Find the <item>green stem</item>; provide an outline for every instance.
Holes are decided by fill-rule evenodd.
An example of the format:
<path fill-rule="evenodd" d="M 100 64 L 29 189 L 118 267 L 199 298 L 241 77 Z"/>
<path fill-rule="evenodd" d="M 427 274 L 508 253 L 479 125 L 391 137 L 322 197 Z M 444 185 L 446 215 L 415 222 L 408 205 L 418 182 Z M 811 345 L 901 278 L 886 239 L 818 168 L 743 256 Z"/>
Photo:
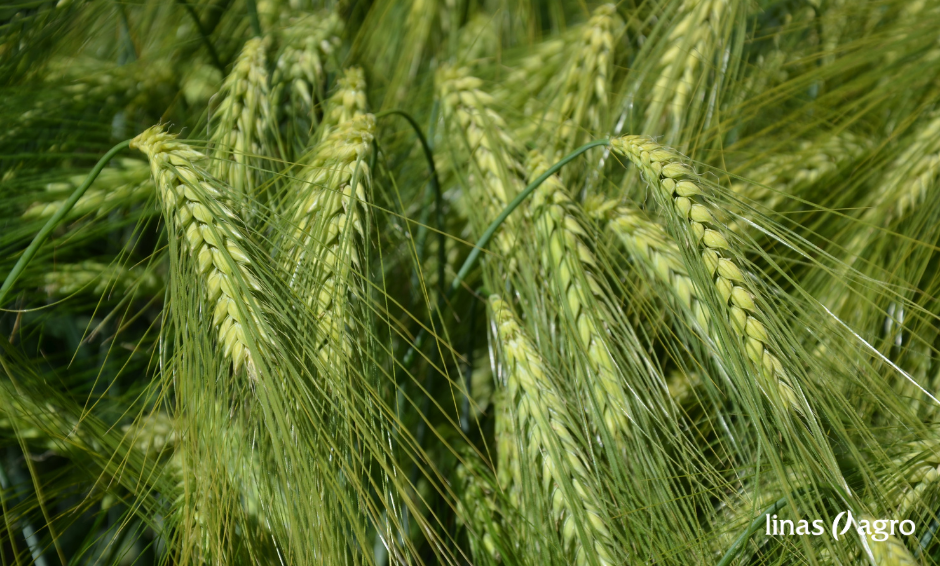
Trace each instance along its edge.
<path fill-rule="evenodd" d="M 478 241 L 454 279 L 448 293 L 448 298 L 457 290 L 468 273 L 474 266 L 478 258 L 503 222 L 517 207 L 547 179 L 568 163 L 589 149 L 600 145 L 609 145 L 609 140 L 604 139 L 590 142 L 573 151 L 546 171 L 530 184 L 511 202 L 507 205 L 496 219 L 492 222 Z"/>
<path fill-rule="evenodd" d="M 211 41 L 209 35 L 203 26 L 194 8 L 185 0 L 177 0 L 178 3 L 183 6 L 190 16 L 194 23 L 201 39 L 208 52 L 214 66 L 221 72 L 224 78 L 225 73 L 225 69 L 214 46 Z"/>
<path fill-rule="evenodd" d="M 215 30 L 225 12 L 231 4 L 232 0 L 218 0 L 215 4 L 209 8 L 209 14 L 206 22 L 204 26 L 207 35 L 211 35 Z"/>
<path fill-rule="evenodd" d="M 120 7 L 119 11 L 121 18 L 122 31 L 125 55 L 128 58 L 121 63 L 132 62 L 138 60 L 137 52 L 131 37 L 129 19 L 128 19 L 126 7 L 122 4 Z"/>
<path fill-rule="evenodd" d="M 231 5 L 232 0 L 216 0 L 212 5 L 208 7 L 205 22 L 200 19 L 201 25 L 206 37 L 210 38 L 220 22 L 222 17 Z M 201 44 L 188 44 L 182 48 L 182 55 L 181 59 L 185 59 L 198 50 L 200 45 Z M 225 66 L 224 61 L 221 65 Z"/>
<path fill-rule="evenodd" d="M 73 192 L 69 198 L 44 225 L 24 252 L 7 276 L 0 288 L 0 305 L 4 304 L 6 296 L 15 282 L 25 269 L 42 244 L 83 195 L 111 159 L 120 151 L 128 147 L 131 140 L 126 140 L 114 146 L 100 159 L 80 186 Z"/>
<path fill-rule="evenodd" d="M 752 534 L 757 531 L 764 522 L 766 516 L 774 513 L 782 508 L 787 502 L 788 497 L 782 497 L 764 511 L 764 512 L 754 519 L 745 532 L 740 535 L 726 552 L 716 566 L 729 566 L 731 562 L 738 554 Z"/>
<path fill-rule="evenodd" d="M 574 150 L 552 166 L 530 184 L 505 207 L 499 215 L 488 227 L 476 243 L 455 277 L 438 307 L 439 312 L 447 301 L 449 301 L 460 287 L 464 279 L 475 265 L 481 254 L 501 225 L 518 206 L 546 180 L 571 161 L 593 147 L 610 145 L 610 139 L 602 139 L 590 142 Z M 416 353 L 422 346 L 427 333 L 423 327 L 416 337 L 413 344 L 406 353 L 403 359 L 403 363 L 406 367 L 410 365 Z"/>
<path fill-rule="evenodd" d="M 431 187 L 435 194 L 436 222 L 436 228 L 438 236 L 439 248 L 438 282 L 440 290 L 440 296 L 444 296 L 444 265 L 443 256 L 445 249 L 445 235 L 442 229 L 442 194 L 431 147 L 418 124 L 411 116 L 403 111 L 394 109 L 376 113 L 376 119 L 391 115 L 398 115 L 406 120 L 415 132 L 423 149 L 429 170 Z M 427 228 L 422 224 L 419 228 L 418 241 L 423 243 L 422 230 L 426 233 Z M 421 261 L 423 254 L 419 254 L 418 260 Z"/>
<path fill-rule="evenodd" d="M 476 314 L 480 304 L 471 301 L 468 325 L 469 330 L 467 340 L 466 359 L 466 363 L 464 367 L 464 389 L 461 401 L 460 424 L 461 431 L 465 435 L 469 435 L 470 431 L 471 396 L 473 365 L 473 357 L 476 347 Z"/>
<path fill-rule="evenodd" d="M 253 33 L 255 37 L 262 37 L 262 31 L 259 18 L 258 16 L 257 7 L 255 0 L 246 0 L 246 2 L 249 20 Z"/>
<path fill-rule="evenodd" d="M 788 497 L 784 496 L 778 500 L 752 521 L 746 531 L 739 536 L 729 548 L 716 566 L 730 566 L 733 559 L 737 556 L 748 540 L 760 527 L 767 515 L 775 513 L 784 507 L 788 501 Z M 837 485 L 823 488 L 823 490 L 832 492 L 835 496 L 844 506 L 844 508 L 854 513 L 854 506 L 851 504 L 849 494 L 843 492 L 842 488 Z M 804 486 L 793 492 L 793 496 L 797 496 L 805 493 L 810 487 Z"/>

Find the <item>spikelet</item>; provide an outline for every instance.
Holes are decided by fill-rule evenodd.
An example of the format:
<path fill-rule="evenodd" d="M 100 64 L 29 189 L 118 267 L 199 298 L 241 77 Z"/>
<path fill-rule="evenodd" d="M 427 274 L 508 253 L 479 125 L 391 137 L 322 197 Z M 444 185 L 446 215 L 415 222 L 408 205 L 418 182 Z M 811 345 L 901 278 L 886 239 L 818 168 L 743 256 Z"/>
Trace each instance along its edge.
<path fill-rule="evenodd" d="M 918 562 L 914 558 L 902 541 L 895 536 L 888 534 L 885 540 L 875 540 L 876 533 L 866 536 L 864 542 L 870 552 L 876 566 L 918 566 Z M 858 519 L 867 521 L 870 526 L 876 521 L 873 517 L 867 515 L 863 515 Z"/>
<path fill-rule="evenodd" d="M 332 129 L 359 116 L 364 115 L 367 111 L 366 83 L 363 70 L 359 67 L 351 67 L 344 70 L 343 77 L 338 80 L 338 88 L 331 96 L 326 106 L 326 111 L 320 131 L 320 140 L 325 140 L 329 135 Z"/>
<path fill-rule="evenodd" d="M 179 439 L 176 429 L 176 424 L 174 419 L 164 412 L 155 411 L 144 416 L 130 425 L 124 425 L 122 429 L 126 436 L 138 450 L 150 457 L 156 457 L 172 453 Z"/>
<path fill-rule="evenodd" d="M 714 282 L 718 296 L 728 313 L 731 325 L 741 339 L 745 355 L 759 375 L 768 381 L 768 385 L 775 385 L 780 398 L 792 407 L 802 411 L 778 356 L 771 352 L 767 330 L 761 320 L 763 316 L 755 304 L 754 296 L 747 288 L 748 284 L 734 257 L 735 252 L 708 208 L 704 186 L 691 168 L 673 151 L 644 136 L 628 135 L 611 140 L 612 149 L 623 155 L 638 167 L 646 179 L 666 202 L 666 212 L 688 227 L 693 242 L 700 247 L 702 264 Z M 695 203 L 692 198 L 700 198 L 705 204 Z"/>
<path fill-rule="evenodd" d="M 274 154 L 270 142 L 275 123 L 271 101 L 267 63 L 271 38 L 252 38 L 246 42 L 231 71 L 224 81 L 219 93 L 220 101 L 212 116 L 213 122 L 209 137 L 212 161 L 211 173 L 231 186 L 234 192 L 233 199 L 242 209 L 263 181 L 261 157 L 270 157 Z"/>
<path fill-rule="evenodd" d="M 494 433 L 497 440 L 496 449 L 496 482 L 503 491 L 509 492 L 511 501 L 517 507 L 520 503 L 520 495 L 519 490 L 521 483 L 522 472 L 518 441 L 519 435 L 516 430 L 513 405 L 514 401 L 507 390 L 502 387 L 497 387 L 494 397 Z"/>
<path fill-rule="evenodd" d="M 456 469 L 455 475 L 461 490 L 456 506 L 457 521 L 468 528 L 468 535 L 474 556 L 488 555 L 496 561 L 502 560 L 495 541 L 502 540 L 503 534 L 500 522 L 499 511 L 493 488 L 481 479 L 486 472 L 472 460 L 466 464 L 459 465 Z"/>
<path fill-rule="evenodd" d="M 581 30 L 580 26 L 567 31 L 562 37 L 552 37 L 532 46 L 531 51 L 514 64 L 504 79 L 495 86 L 494 95 L 502 106 L 517 108 L 524 107 L 530 127 L 536 126 L 535 109 L 531 101 L 540 92 L 557 76 L 565 61 L 566 49 L 575 39 Z"/>
<path fill-rule="evenodd" d="M 600 505 L 600 491 L 589 471 L 590 461 L 573 434 L 576 421 L 567 413 L 565 402 L 546 372 L 543 362 L 534 345 L 521 328 L 509 306 L 494 294 L 489 300 L 494 319 L 501 352 L 505 365 L 508 395 L 517 406 L 516 414 L 521 437 L 529 444 L 521 451 L 530 458 L 534 466 L 540 466 L 543 488 L 550 497 L 553 516 L 559 526 L 565 546 L 574 553 L 576 565 L 594 564 L 589 555 L 593 553 L 600 565 L 614 564 L 616 554 L 608 528 L 609 520 Z M 582 524 L 582 532 L 578 529 L 576 523 Z"/>
<path fill-rule="evenodd" d="M 263 341 L 270 340 L 253 302 L 242 291 L 243 287 L 258 291 L 262 289 L 255 275 L 241 235 L 235 227 L 236 216 L 221 203 L 221 194 L 210 181 L 211 177 L 202 167 L 205 163 L 205 156 L 183 143 L 175 140 L 176 136 L 165 132 L 162 126 L 153 126 L 130 141 L 130 147 L 141 151 L 148 156 L 164 216 L 173 234 L 182 235 L 181 246 L 196 263 L 198 272 L 203 275 L 209 305 L 213 305 L 213 322 L 224 357 L 231 360 L 236 373 L 244 364 L 251 379 L 257 379 L 257 374 L 246 336 L 249 331 Z"/>
<path fill-rule="evenodd" d="M 721 48 L 719 40 L 720 29 L 727 16 L 730 0 L 685 0 L 680 8 L 680 14 L 676 23 L 670 27 L 669 34 L 665 40 L 666 48 L 659 62 L 661 67 L 650 95 L 651 102 L 646 111 L 646 131 L 669 131 L 671 138 L 676 136 L 683 123 L 693 90 L 700 81 L 700 76 L 712 63 L 712 59 L 717 50 Z M 666 118 L 667 128 L 661 123 L 662 117 Z"/>
<path fill-rule="evenodd" d="M 786 153 L 764 159 L 755 167 L 744 168 L 739 174 L 752 182 L 734 182 L 730 187 L 733 192 L 748 199 L 758 201 L 769 210 L 775 210 L 788 195 L 795 194 L 800 188 L 815 182 L 824 176 L 837 170 L 841 164 L 857 159 L 871 144 L 848 132 L 844 132 L 834 135 L 827 135 L 823 140 L 802 140 L 795 151 Z"/>
<path fill-rule="evenodd" d="M 825 175 L 838 169 L 839 165 L 860 156 L 870 144 L 849 132 L 844 132 L 834 135 L 829 135 L 821 140 L 804 140 L 799 143 L 795 151 L 776 155 L 763 160 L 755 167 L 748 167 L 738 173 L 753 183 L 736 182 L 731 184 L 731 191 L 752 200 L 760 200 L 767 208 L 774 210 L 787 194 L 792 194 L 798 187 L 813 183 Z M 764 187 L 774 189 L 779 192 L 773 192 Z"/>
<path fill-rule="evenodd" d="M 324 87 L 327 60 L 338 48 L 340 41 L 338 35 L 342 30 L 343 24 L 337 13 L 330 12 L 298 18 L 282 32 L 282 46 L 276 60 L 276 66 L 272 78 L 273 100 L 279 101 L 279 107 L 284 112 L 288 127 L 287 137 L 299 150 L 307 145 L 310 134 L 320 121 L 318 113 L 322 111 L 319 107 L 325 100 Z"/>
<path fill-rule="evenodd" d="M 296 185 L 299 194 L 292 221 L 293 236 L 290 240 L 284 268 L 289 274 L 291 287 L 308 289 L 307 304 L 313 307 L 325 343 L 320 352 L 323 361 L 328 362 L 338 347 L 349 358 L 346 325 L 354 322 L 347 310 L 347 293 L 361 291 L 362 285 L 356 272 L 360 270 L 360 255 L 364 240 L 364 226 L 368 221 L 367 194 L 371 185 L 370 159 L 375 128 L 374 115 L 364 113 L 331 129 L 326 139 L 317 146 L 312 157 L 300 173 Z M 315 281 L 301 281 L 310 265 Z"/>
<path fill-rule="evenodd" d="M 69 217 L 83 216 L 89 214 L 100 216 L 121 205 L 125 205 L 144 201 L 154 193 L 154 186 L 151 178 L 149 165 L 143 160 L 123 158 L 118 160 L 119 167 L 107 167 L 101 172 L 92 185 L 76 203 L 69 212 Z M 55 214 L 67 199 L 64 198 L 50 202 L 40 202 L 30 205 L 23 214 L 24 219 L 34 219 L 47 218 Z M 85 181 L 87 175 L 76 175 L 65 182 L 51 183 L 46 187 L 48 191 L 72 191 Z"/>
<path fill-rule="evenodd" d="M 598 271 L 598 263 L 587 243 L 587 233 L 577 215 L 577 209 L 557 176 L 551 176 L 537 189 L 530 203 L 541 253 L 542 270 L 553 278 L 559 301 L 567 303 L 564 308 L 587 356 L 594 396 L 609 430 L 616 435 L 629 434 L 627 395 L 621 385 L 622 380 L 611 353 L 617 349 L 608 341 L 605 326 L 617 326 L 607 311 L 603 285 L 592 274 Z M 551 166 L 539 151 L 531 151 L 526 166 L 530 178 L 537 178 Z"/>
<path fill-rule="evenodd" d="M 121 265 L 110 265 L 93 261 L 84 261 L 76 264 L 57 264 L 54 270 L 43 275 L 43 287 L 47 294 L 65 296 L 81 291 L 99 294 L 110 291 L 123 295 L 136 287 L 144 294 L 153 294 L 162 286 L 162 282 L 152 270 L 146 271 L 142 269 L 131 270 Z"/>
<path fill-rule="evenodd" d="M 445 119 L 456 124 L 461 130 L 455 137 L 462 138 L 462 149 L 466 150 L 471 162 L 468 176 L 472 206 L 483 206 L 483 213 L 478 216 L 488 222 L 496 218 L 499 213 L 522 189 L 523 167 L 516 158 L 518 151 L 503 118 L 492 109 L 494 98 L 480 89 L 483 81 L 470 75 L 466 68 L 457 68 L 445 66 L 438 71 L 436 81 Z M 494 236 L 494 245 L 506 257 L 512 256 L 513 242 L 510 235 L 517 221 L 510 215 L 503 228 Z"/>
<path fill-rule="evenodd" d="M 925 199 L 929 191 L 934 189 L 940 173 L 940 112 L 928 118 L 925 122 L 913 135 L 913 139 L 889 167 L 887 179 L 880 183 L 873 206 L 878 208 L 870 210 L 865 219 L 870 220 L 879 216 L 879 210 L 887 210 L 889 220 L 896 220 L 902 218 Z"/>
<path fill-rule="evenodd" d="M 581 33 L 575 52 L 564 74 L 564 82 L 557 94 L 559 103 L 556 108 L 550 109 L 545 121 L 554 129 L 553 151 L 548 154 L 556 161 L 578 146 L 586 142 L 591 135 L 602 131 L 606 125 L 609 108 L 609 95 L 615 44 L 619 39 L 623 26 L 614 4 L 605 4 L 595 9 Z"/>
<path fill-rule="evenodd" d="M 681 252 L 677 244 L 658 223 L 651 222 L 641 210 L 621 204 L 603 216 L 609 217 L 607 227 L 619 240 L 631 257 L 635 258 L 652 275 L 657 278 L 675 293 L 676 298 L 692 315 L 692 319 L 700 331 L 706 331 L 709 327 L 709 312 L 702 302 L 683 262 Z"/>
<path fill-rule="evenodd" d="M 940 442 L 934 439 L 907 443 L 902 447 L 903 455 L 894 459 L 893 463 L 897 468 L 897 472 L 893 472 L 885 479 L 889 486 L 889 500 L 896 505 L 896 511 L 891 515 L 900 519 L 907 518 L 920 507 L 927 506 L 932 499 L 927 493 L 940 487 Z"/>

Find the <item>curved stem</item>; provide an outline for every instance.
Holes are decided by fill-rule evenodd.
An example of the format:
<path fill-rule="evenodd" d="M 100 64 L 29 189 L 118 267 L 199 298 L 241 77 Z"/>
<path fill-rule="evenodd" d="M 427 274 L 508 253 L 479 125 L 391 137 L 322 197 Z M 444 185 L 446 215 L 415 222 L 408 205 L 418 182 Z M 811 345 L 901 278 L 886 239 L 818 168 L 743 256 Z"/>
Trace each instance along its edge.
<path fill-rule="evenodd" d="M 217 27 L 223 16 L 230 6 L 233 0 L 215 0 L 212 4 L 206 8 L 205 22 L 199 21 L 202 23 L 201 27 L 207 38 L 211 37 Z M 193 43 L 181 47 L 183 52 L 181 59 L 185 59 L 197 51 L 200 47 L 201 43 Z M 219 60 L 224 69 L 225 64 L 222 60 L 220 55 Z M 223 76 L 225 74 L 223 69 Z"/>
<path fill-rule="evenodd" d="M 13 284 L 25 269 L 28 264 L 49 235 L 83 195 L 111 159 L 120 151 L 128 147 L 131 140 L 125 140 L 111 148 L 97 163 L 83 182 L 71 195 L 68 199 L 43 226 L 11 270 L 0 287 L 0 305 L 2 305 Z"/>
<path fill-rule="evenodd" d="M 716 566 L 729 566 L 731 562 L 737 555 L 750 537 L 765 521 L 766 516 L 774 513 L 782 508 L 786 503 L 788 499 L 786 495 L 775 502 L 756 518 L 752 522 L 745 531 L 734 542 L 721 559 Z"/>
<path fill-rule="evenodd" d="M 738 554 L 753 533 L 757 531 L 765 520 L 765 516 L 775 513 L 784 507 L 788 500 L 788 496 L 784 496 L 775 502 L 756 518 L 752 522 L 746 530 L 736 539 L 723 556 L 716 566 L 730 566 L 731 562 Z M 831 486 L 825 489 L 834 493 L 837 498 L 845 504 L 847 509 L 851 510 L 853 506 L 849 503 L 849 499 L 839 486 Z M 794 496 L 805 492 L 807 488 L 803 487 L 795 491 Z"/>
<path fill-rule="evenodd" d="M 442 196 L 436 171 L 434 171 L 433 180 L 433 188 L 435 192 L 435 204 L 436 226 L 438 234 L 438 286 L 442 293 L 445 287 L 446 247 L 446 239 L 443 230 L 444 223 L 443 218 L 443 203 Z M 437 119 L 439 107 L 439 101 L 435 99 L 432 110 L 428 128 L 428 147 L 433 149 L 432 145 L 434 136 L 434 127 Z M 433 167 L 433 158 L 431 164 Z"/>
<path fill-rule="evenodd" d="M 716 566 L 730 566 L 731 561 L 735 558 L 746 543 L 750 536 L 754 534 L 766 520 L 765 516 L 775 513 L 784 507 L 789 499 L 787 495 L 778 500 L 752 521 L 748 527 L 732 544 L 723 556 Z M 846 493 L 843 493 L 842 488 L 838 486 L 831 486 L 822 488 L 827 491 L 831 491 L 835 496 L 839 500 L 844 504 L 846 509 L 853 511 L 853 506 L 850 502 Z M 804 486 L 793 492 L 793 496 L 805 493 L 808 488 Z"/>
<path fill-rule="evenodd" d="M 435 194 L 436 222 L 436 229 L 438 236 L 439 250 L 438 283 L 440 291 L 440 296 L 444 296 L 444 265 L 443 256 L 445 249 L 445 235 L 442 229 L 442 194 L 430 144 L 417 123 L 411 116 L 404 111 L 392 109 L 375 114 L 376 119 L 391 115 L 397 115 L 403 118 L 408 122 L 415 132 L 423 149 L 429 170 L 431 187 Z M 418 240 L 423 241 L 421 230 L 426 232 L 427 228 L 423 224 L 419 228 Z M 418 261 L 422 259 L 419 254 Z"/>
<path fill-rule="evenodd" d="M 214 46 L 209 38 L 209 34 L 203 26 L 195 10 L 187 0 L 177 0 L 178 3 L 183 6 L 190 16 L 194 23 L 201 39 L 208 52 L 213 65 L 221 72 L 224 78 L 225 73 L 225 69 Z"/>
<path fill-rule="evenodd" d="M 609 140 L 603 139 L 590 142 L 576 149 L 546 171 L 530 184 L 511 202 L 506 206 L 500 214 L 489 226 L 480 238 L 467 258 L 455 277 L 448 292 L 448 298 L 457 290 L 465 277 L 474 266 L 478 258 L 501 225 L 518 206 L 547 179 L 568 163 L 589 149 L 603 145 L 609 145 Z"/>
<path fill-rule="evenodd" d="M 590 142 L 574 150 L 548 169 L 531 183 L 504 208 L 496 219 L 490 224 L 476 243 L 455 277 L 438 307 L 438 312 L 443 308 L 443 303 L 449 300 L 456 292 L 467 275 L 475 265 L 481 254 L 501 225 L 512 212 L 547 179 L 568 163 L 589 149 L 599 146 L 607 146 L 611 143 L 609 139 L 602 139 Z M 416 337 L 413 344 L 406 353 L 403 359 L 403 365 L 408 366 L 413 361 L 415 354 L 422 346 L 426 336 L 426 332 L 423 327 Z"/>

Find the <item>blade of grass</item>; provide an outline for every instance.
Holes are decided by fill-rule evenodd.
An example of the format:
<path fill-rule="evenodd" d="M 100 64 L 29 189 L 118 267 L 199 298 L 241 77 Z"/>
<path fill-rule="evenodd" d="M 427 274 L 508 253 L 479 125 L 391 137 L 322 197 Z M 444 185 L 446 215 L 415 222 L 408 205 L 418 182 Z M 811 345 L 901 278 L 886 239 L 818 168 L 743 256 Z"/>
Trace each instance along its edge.
<path fill-rule="evenodd" d="M 111 148 L 98 162 L 89 174 L 84 183 L 77 188 L 68 199 L 40 230 L 9 273 L 0 289 L 0 305 L 2 305 L 5 298 L 12 286 L 25 269 L 35 254 L 51 233 L 74 206 L 91 185 L 108 162 L 120 151 L 128 147 L 131 140 L 125 140 Z"/>

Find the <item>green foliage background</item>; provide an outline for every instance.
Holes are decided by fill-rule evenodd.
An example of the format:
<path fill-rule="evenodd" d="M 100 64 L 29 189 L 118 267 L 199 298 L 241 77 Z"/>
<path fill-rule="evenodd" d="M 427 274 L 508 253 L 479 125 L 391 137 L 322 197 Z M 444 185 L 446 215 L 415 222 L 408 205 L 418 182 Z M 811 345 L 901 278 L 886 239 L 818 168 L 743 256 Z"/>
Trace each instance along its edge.
<path fill-rule="evenodd" d="M 0 272 L 14 285 L 0 296 L 0 564 L 759 564 L 932 564 L 940 560 L 940 436 L 938 432 L 940 240 L 940 4 L 934 0 L 624 0 L 615 4 L 554 0 L 178 0 L 13 0 L 0 7 Z M 767 509 L 782 518 L 832 521 L 837 514 L 915 521 L 917 534 L 886 539 L 764 536 Z M 111 160 L 21 273 L 13 269 L 29 243 L 109 148 L 159 125 Z M 542 172 L 591 140 L 609 140 L 581 153 L 538 187 L 481 246 L 485 229 Z M 193 150 L 173 161 L 145 142 L 165 129 Z"/>

